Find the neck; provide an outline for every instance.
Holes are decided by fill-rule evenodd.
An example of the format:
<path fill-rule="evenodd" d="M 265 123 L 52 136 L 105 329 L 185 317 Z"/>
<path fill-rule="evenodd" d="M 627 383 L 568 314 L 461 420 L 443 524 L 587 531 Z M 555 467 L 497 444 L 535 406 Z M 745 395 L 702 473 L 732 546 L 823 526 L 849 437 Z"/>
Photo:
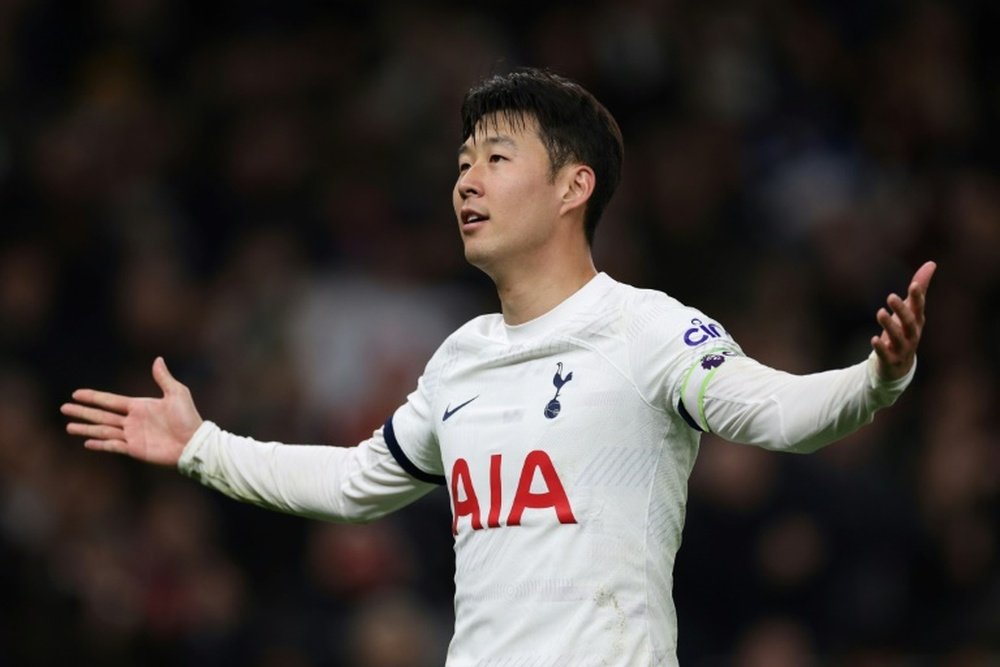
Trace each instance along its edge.
<path fill-rule="evenodd" d="M 543 315 L 557 306 L 581 288 L 595 276 L 597 272 L 588 248 L 586 252 L 569 260 L 563 257 L 561 261 L 545 261 L 545 258 L 519 266 L 517 271 L 500 276 L 493 276 L 501 305 L 501 311 L 505 322 L 510 325 L 522 324 Z"/>

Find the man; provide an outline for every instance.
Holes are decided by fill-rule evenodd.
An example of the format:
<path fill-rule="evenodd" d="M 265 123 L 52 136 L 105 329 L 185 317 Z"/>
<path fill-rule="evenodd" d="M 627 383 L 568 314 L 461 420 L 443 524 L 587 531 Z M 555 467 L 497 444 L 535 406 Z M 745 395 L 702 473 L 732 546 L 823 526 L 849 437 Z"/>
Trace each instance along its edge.
<path fill-rule="evenodd" d="M 893 294 L 875 316 L 883 331 L 871 339 L 872 354 L 852 367 L 799 377 L 765 367 L 746 356 L 720 324 L 662 293 L 632 288 L 596 271 L 589 251 L 594 228 L 619 179 L 623 145 L 615 120 L 588 92 L 566 79 L 533 69 L 487 79 L 466 95 L 453 204 L 467 259 L 495 281 L 502 313 L 475 318 L 451 335 L 431 358 L 413 393 L 372 437 L 353 449 L 280 445 L 232 435 L 199 416 L 189 392 L 157 358 L 152 370 L 164 398 L 134 398 L 84 389 L 63 407 L 70 433 L 86 437 L 85 446 L 171 466 L 235 498 L 292 513 L 340 521 L 369 521 L 407 504 L 443 483 L 451 495 L 456 558 L 455 628 L 447 665 L 675 665 L 676 621 L 671 597 L 673 564 L 683 525 L 687 480 L 696 456 L 701 431 L 775 450 L 810 452 L 868 423 L 876 410 L 891 404 L 911 381 L 924 320 L 924 298 L 935 267 L 930 261 L 916 272 L 905 299 Z"/>

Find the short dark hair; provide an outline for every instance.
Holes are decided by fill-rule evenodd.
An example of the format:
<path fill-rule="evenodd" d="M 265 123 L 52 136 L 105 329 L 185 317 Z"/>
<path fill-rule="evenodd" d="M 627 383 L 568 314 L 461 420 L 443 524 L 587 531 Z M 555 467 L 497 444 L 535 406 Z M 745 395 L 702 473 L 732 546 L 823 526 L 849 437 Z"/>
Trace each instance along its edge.
<path fill-rule="evenodd" d="M 588 165 L 595 172 L 595 188 L 585 208 L 584 229 L 588 243 L 592 243 L 597 223 L 620 182 L 624 150 L 621 132 L 613 116 L 594 96 L 577 83 L 549 71 L 535 68 L 522 68 L 506 74 L 498 74 L 481 81 L 466 93 L 461 109 L 463 142 L 473 135 L 486 117 L 502 118 L 514 126 L 523 125 L 529 117 L 537 122 L 539 136 L 549 155 L 553 177 L 557 170 L 573 161 Z"/>

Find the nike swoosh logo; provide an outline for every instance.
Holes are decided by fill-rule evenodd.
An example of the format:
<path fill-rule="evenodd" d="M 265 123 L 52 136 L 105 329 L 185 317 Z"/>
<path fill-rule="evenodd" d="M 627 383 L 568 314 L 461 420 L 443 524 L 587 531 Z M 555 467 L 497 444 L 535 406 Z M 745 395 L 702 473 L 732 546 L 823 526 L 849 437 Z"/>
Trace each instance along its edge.
<path fill-rule="evenodd" d="M 477 395 L 472 398 L 464 402 L 457 406 L 453 409 L 450 409 L 450 404 L 446 409 L 442 417 L 442 421 L 446 421 L 458 411 L 472 402 L 477 399 L 480 395 Z"/>

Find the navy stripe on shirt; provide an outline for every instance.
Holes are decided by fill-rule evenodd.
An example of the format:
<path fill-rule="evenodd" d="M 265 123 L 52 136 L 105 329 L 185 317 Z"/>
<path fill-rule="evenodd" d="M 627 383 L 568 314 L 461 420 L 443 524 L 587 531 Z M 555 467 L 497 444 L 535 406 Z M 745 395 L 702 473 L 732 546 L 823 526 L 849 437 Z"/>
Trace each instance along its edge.
<path fill-rule="evenodd" d="M 431 474 L 420 470 L 406 455 L 401 448 L 395 435 L 392 423 L 391 415 L 384 425 L 383 430 L 383 436 L 390 452 L 403 469 L 412 476 L 417 479 L 424 482 L 440 485 L 445 485 L 446 481 L 444 476 Z"/>
<path fill-rule="evenodd" d="M 694 429 L 700 432 L 704 432 L 704 429 L 701 428 L 690 414 L 684 405 L 683 400 L 678 400 L 678 411 L 680 415 L 687 423 L 690 426 Z"/>

